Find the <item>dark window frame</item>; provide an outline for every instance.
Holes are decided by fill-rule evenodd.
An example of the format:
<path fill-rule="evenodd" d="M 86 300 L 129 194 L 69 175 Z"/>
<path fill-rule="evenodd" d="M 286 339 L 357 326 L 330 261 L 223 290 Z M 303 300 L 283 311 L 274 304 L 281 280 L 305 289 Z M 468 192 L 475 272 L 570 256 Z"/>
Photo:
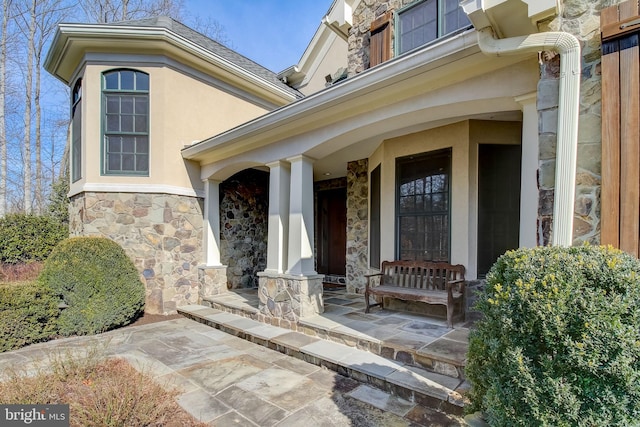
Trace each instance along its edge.
<path fill-rule="evenodd" d="M 376 269 L 380 268 L 381 262 L 381 165 L 379 164 L 371 171 L 370 178 L 370 212 L 369 261 L 370 267 Z"/>
<path fill-rule="evenodd" d="M 443 38 L 451 36 L 472 27 L 471 23 L 462 9 L 459 4 L 455 12 L 446 10 L 447 4 L 447 0 L 421 0 L 410 4 L 400 9 L 396 12 L 394 26 L 395 30 L 394 45 L 395 57 L 413 50 L 433 43 Z M 436 13 L 435 26 L 435 38 L 407 47 L 403 46 L 402 37 L 404 32 L 403 27 L 403 17 L 413 12 L 417 12 L 419 8 L 427 7 L 430 5 L 435 5 Z M 458 18 L 463 17 L 464 23 L 459 23 L 452 29 L 445 28 L 445 17 L 454 12 Z"/>
<path fill-rule="evenodd" d="M 82 179 L 82 78 L 78 78 L 73 89 L 71 99 L 71 123 L 72 127 L 71 138 L 71 163 L 70 168 L 72 182 L 76 182 Z"/>
<path fill-rule="evenodd" d="M 138 176 L 149 176 L 150 170 L 150 81 L 149 74 L 135 69 L 115 69 L 102 72 L 102 148 L 101 171 L 103 175 Z M 114 167 L 117 162 L 120 167 Z"/>
<path fill-rule="evenodd" d="M 439 150 L 402 157 L 396 159 L 395 212 L 396 239 L 395 244 L 395 257 L 399 260 L 407 259 L 412 260 L 441 261 L 451 262 L 451 214 L 452 148 L 446 148 Z M 426 227 L 438 223 L 446 229 L 446 236 L 440 236 L 437 240 L 440 247 L 447 246 L 434 257 L 432 242 L 437 241 L 428 237 Z M 409 179 L 402 173 L 412 165 L 420 165 L 416 169 L 425 171 L 427 175 Z M 402 230 L 403 223 L 411 218 L 415 219 L 415 228 L 404 240 L 405 235 Z M 403 208 L 403 196 L 410 202 L 413 197 L 414 207 L 422 202 L 422 209 L 415 208 L 413 212 L 407 208 Z M 422 190 L 418 189 L 411 193 L 403 194 L 401 186 L 412 183 L 417 187 L 423 185 Z M 446 204 L 446 209 L 425 209 L 425 205 L 435 206 L 433 202 Z M 435 183 L 434 178 L 445 174 L 444 183 Z M 441 191 L 431 190 L 436 186 L 444 185 L 445 189 Z M 411 243 L 415 248 L 404 247 L 403 243 Z M 404 206 L 411 206 L 408 201 Z M 432 220 L 431 224 L 427 223 L 430 218 Z M 420 179 L 423 184 L 417 184 Z M 430 172 L 443 172 L 438 174 Z M 415 238 L 422 235 L 421 239 Z M 407 256 L 410 252 L 413 256 Z"/>

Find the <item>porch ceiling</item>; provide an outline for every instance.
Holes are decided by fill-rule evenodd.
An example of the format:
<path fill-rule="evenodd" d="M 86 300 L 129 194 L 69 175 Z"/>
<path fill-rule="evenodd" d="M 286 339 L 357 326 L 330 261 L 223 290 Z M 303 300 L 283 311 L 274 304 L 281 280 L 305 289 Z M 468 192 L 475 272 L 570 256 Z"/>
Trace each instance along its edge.
<path fill-rule="evenodd" d="M 335 86 L 281 108 L 231 130 L 184 149 L 183 158 L 199 162 L 202 167 L 202 178 L 224 179 L 247 165 L 262 165 L 302 153 L 316 160 L 314 167 L 315 180 L 345 175 L 347 162 L 369 157 L 382 141 L 388 138 L 419 131 L 467 119 L 502 120 L 519 120 L 519 107 L 513 97 L 535 91 L 537 79 L 536 58 L 519 57 L 489 58 L 479 51 L 475 31 L 470 30 L 453 38 L 387 62 L 351 78 Z"/>

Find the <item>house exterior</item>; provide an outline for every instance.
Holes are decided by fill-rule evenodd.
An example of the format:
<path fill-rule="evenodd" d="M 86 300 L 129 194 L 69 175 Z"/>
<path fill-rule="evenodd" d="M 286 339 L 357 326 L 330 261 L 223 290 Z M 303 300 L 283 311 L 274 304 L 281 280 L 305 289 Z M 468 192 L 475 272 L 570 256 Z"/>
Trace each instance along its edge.
<path fill-rule="evenodd" d="M 44 67 L 72 88 L 72 136 L 71 231 L 72 235 L 104 235 L 120 243 L 135 261 L 148 288 L 147 311 L 164 313 L 231 288 L 259 286 L 261 316 L 289 321 L 322 312 L 322 282 L 333 279 L 345 283 L 349 292 L 363 292 L 367 274 L 387 259 L 431 259 L 463 264 L 473 287 L 478 286 L 494 260 L 507 249 L 552 244 L 600 243 L 601 140 L 600 11 L 605 5 L 583 0 L 372 0 L 335 0 L 299 63 L 276 75 L 167 17 L 108 25 L 61 24 Z"/>

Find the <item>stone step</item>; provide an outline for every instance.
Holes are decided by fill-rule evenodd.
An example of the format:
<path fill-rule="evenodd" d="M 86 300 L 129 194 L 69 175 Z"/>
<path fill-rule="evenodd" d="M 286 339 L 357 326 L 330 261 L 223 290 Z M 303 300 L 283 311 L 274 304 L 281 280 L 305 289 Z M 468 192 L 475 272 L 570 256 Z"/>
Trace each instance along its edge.
<path fill-rule="evenodd" d="M 383 327 L 376 330 L 367 320 L 367 315 L 362 312 L 362 322 L 351 322 L 352 327 L 346 326 L 338 319 L 320 315 L 299 319 L 296 323 L 284 319 L 268 318 L 260 313 L 253 305 L 255 301 L 248 300 L 246 296 L 230 293 L 205 299 L 203 303 L 212 308 L 303 333 L 363 350 L 409 366 L 425 369 L 434 373 L 465 380 L 464 371 L 468 341 L 468 329 L 456 329 L 426 345 L 416 344 L 416 340 L 396 336 L 392 337 L 385 336 Z M 352 312 L 350 320 L 355 319 Z"/>
<path fill-rule="evenodd" d="M 415 403 L 456 415 L 462 415 L 465 400 L 464 396 L 469 384 L 461 379 L 440 374 L 392 360 L 359 348 L 328 340 L 322 338 L 264 323 L 236 314 L 226 312 L 201 305 L 189 305 L 178 308 L 178 312 L 187 317 L 233 335 L 316 365 L 322 366 Z"/>

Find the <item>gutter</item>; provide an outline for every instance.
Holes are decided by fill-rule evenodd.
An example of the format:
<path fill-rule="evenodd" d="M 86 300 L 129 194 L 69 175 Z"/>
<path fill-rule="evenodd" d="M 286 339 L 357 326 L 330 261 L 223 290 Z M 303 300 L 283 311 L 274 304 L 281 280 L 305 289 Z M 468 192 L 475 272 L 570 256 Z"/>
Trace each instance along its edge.
<path fill-rule="evenodd" d="M 563 32 L 548 32 L 503 39 L 496 39 L 491 26 L 478 30 L 478 45 L 484 53 L 496 56 L 516 55 L 529 52 L 554 51 L 560 54 L 560 65 L 556 161 L 555 186 L 552 242 L 554 246 L 572 246 L 574 202 L 576 175 L 578 123 L 579 112 L 581 65 L 580 43 L 573 35 Z"/>

